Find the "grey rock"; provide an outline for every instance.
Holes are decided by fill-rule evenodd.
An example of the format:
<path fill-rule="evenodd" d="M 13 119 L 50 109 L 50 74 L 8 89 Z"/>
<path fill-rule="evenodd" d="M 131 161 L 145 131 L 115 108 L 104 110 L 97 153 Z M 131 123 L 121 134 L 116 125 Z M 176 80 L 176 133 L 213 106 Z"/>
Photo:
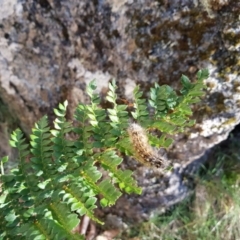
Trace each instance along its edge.
<path fill-rule="evenodd" d="M 167 158 L 174 162 L 176 166 L 172 174 L 164 177 L 154 170 L 143 168 L 135 174 L 144 189 L 144 195 L 137 198 L 126 198 L 130 205 L 124 207 L 132 210 L 124 213 L 129 219 L 138 211 L 141 219 L 150 208 L 169 206 L 179 201 L 189 194 L 190 187 L 182 180 L 183 173 L 192 165 L 197 166 L 195 160 L 203 157 L 207 150 L 225 139 L 229 133 L 240 121 L 240 80 L 239 76 L 240 66 L 239 16 L 240 10 L 240 1 L 214 1 L 206 0 L 184 1 L 164 0 L 160 1 L 148 0 L 133 0 L 117 1 L 113 0 L 97 1 L 77 0 L 65 1 L 43 0 L 39 1 L 27 0 L 0 0 L 0 106 L 6 110 L 0 115 L 1 127 L 1 145 L 0 155 L 10 154 L 7 145 L 8 132 L 19 125 L 27 135 L 35 122 L 44 114 L 48 114 L 53 119 L 52 109 L 59 102 L 69 99 L 71 112 L 79 101 L 86 102 L 85 86 L 91 79 L 96 78 L 99 92 L 105 93 L 110 79 L 115 77 L 119 86 L 120 96 L 131 98 L 130 88 L 139 83 L 143 89 L 147 89 L 155 83 L 168 84 L 175 88 L 179 88 L 179 79 L 182 73 L 193 79 L 198 69 L 209 68 L 210 76 L 206 83 L 208 87 L 205 100 L 194 108 L 194 117 L 198 123 L 182 135 L 175 136 L 176 142 L 167 152 Z"/>

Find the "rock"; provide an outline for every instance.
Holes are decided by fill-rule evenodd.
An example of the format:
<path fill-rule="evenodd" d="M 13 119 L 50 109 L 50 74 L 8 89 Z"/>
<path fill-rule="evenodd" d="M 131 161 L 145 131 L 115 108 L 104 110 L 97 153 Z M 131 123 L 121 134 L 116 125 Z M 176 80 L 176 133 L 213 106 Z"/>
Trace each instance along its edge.
<path fill-rule="evenodd" d="M 145 174 L 145 179 L 138 175 L 139 182 L 144 184 L 148 198 L 138 197 L 136 208 L 144 212 L 147 205 L 156 206 L 165 206 L 179 201 L 188 194 L 188 186 L 183 185 L 182 175 L 189 166 L 198 166 L 192 162 L 204 155 L 208 149 L 224 140 L 235 126 L 240 122 L 240 81 L 239 77 L 240 65 L 239 17 L 240 9 L 240 2 L 232 0 L 206 1 L 145 0 L 133 0 L 117 1 L 113 0 L 99 1 L 75 0 L 67 1 L 41 0 L 37 1 L 29 0 L 1 0 L 0 10 L 0 109 L 4 109 L 4 117 L 0 118 L 1 126 L 6 126 L 5 130 L 1 130 L 1 146 L 0 155 L 5 155 L 9 149 L 3 139 L 8 138 L 8 133 L 18 126 L 28 135 L 35 121 L 44 114 L 48 114 L 53 121 L 52 107 L 68 98 L 72 112 L 78 101 L 87 102 L 85 86 L 92 78 L 96 78 L 99 86 L 99 91 L 106 92 L 107 84 L 112 77 L 116 78 L 119 86 L 120 97 L 132 97 L 128 89 L 139 83 L 145 91 L 156 82 L 163 84 L 168 84 L 175 88 L 179 88 L 179 79 L 182 73 L 193 79 L 198 69 L 209 68 L 210 76 L 206 83 L 208 87 L 206 95 L 201 104 L 194 106 L 194 117 L 198 122 L 193 128 L 181 135 L 176 136 L 176 143 L 168 150 L 167 157 L 177 163 L 172 175 L 160 179 L 161 175 L 154 170 L 142 169 L 141 174 Z M 149 194 L 150 184 L 155 191 Z M 161 183 L 166 182 L 166 189 Z M 160 198 L 153 198 L 157 193 Z"/>

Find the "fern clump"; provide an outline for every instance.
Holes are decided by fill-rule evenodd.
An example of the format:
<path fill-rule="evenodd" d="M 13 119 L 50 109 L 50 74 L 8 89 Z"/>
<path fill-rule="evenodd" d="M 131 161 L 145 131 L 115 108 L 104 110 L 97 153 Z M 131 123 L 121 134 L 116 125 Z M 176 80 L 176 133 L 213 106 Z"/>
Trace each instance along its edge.
<path fill-rule="evenodd" d="M 58 109 L 54 109 L 55 116 L 54 129 L 50 129 L 46 115 L 35 124 L 30 137 L 30 143 L 26 142 L 22 132 L 18 129 L 12 134 L 10 144 L 18 150 L 18 168 L 12 170 L 10 174 L 4 174 L 3 163 L 7 161 L 7 156 L 1 160 L 1 184 L 2 192 L 0 198 L 0 239 L 51 239 L 84 239 L 79 235 L 71 231 L 79 222 L 79 216 L 86 215 L 98 223 L 103 223 L 93 214 L 99 198 L 101 207 L 112 206 L 123 193 L 132 193 L 141 194 L 141 190 L 134 179 L 130 170 L 121 170 L 119 166 L 123 160 L 123 154 L 135 156 L 134 149 L 131 144 L 127 130 L 131 121 L 126 105 L 117 105 L 116 85 L 115 81 L 109 84 L 109 90 L 106 97 L 107 101 L 112 104 L 112 108 L 104 109 L 100 107 L 100 97 L 94 92 L 96 88 L 94 80 L 87 87 L 87 92 L 90 98 L 90 104 L 79 104 L 74 115 L 77 125 L 66 120 L 67 101 L 59 105 Z M 155 147 L 168 147 L 173 141 L 167 136 L 183 131 L 185 127 L 193 126 L 194 121 L 189 119 L 192 113 L 190 105 L 200 101 L 204 87 L 203 81 L 208 75 L 207 70 L 200 70 L 197 76 L 197 81 L 192 84 L 185 75 L 181 79 L 183 87 L 179 95 L 171 87 L 155 85 L 150 91 L 148 100 L 142 98 L 143 94 L 138 86 L 134 91 L 134 109 L 131 113 L 133 120 L 147 130 L 158 129 L 162 134 L 160 138 L 148 133 L 149 143 Z M 74 140 L 70 140 L 69 134 L 76 136 Z M 103 176 L 103 172 L 108 173 Z"/>

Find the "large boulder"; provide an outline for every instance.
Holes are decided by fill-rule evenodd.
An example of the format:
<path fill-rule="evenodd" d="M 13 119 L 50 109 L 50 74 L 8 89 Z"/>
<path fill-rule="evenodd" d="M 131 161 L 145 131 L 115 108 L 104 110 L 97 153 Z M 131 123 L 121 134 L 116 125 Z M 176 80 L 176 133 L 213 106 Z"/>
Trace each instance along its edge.
<path fill-rule="evenodd" d="M 143 90 L 147 90 L 153 83 L 168 84 L 175 88 L 179 88 L 179 79 L 182 73 L 193 79 L 198 69 L 209 68 L 210 76 L 206 82 L 208 88 L 205 99 L 194 108 L 194 117 L 197 121 L 196 125 L 184 134 L 175 136 L 176 141 L 166 154 L 169 159 L 178 164 L 171 175 L 161 179 L 158 171 L 141 167 L 136 173 L 139 182 L 145 189 L 142 197 L 138 197 L 125 207 L 129 209 L 134 205 L 139 213 L 144 213 L 153 208 L 169 206 L 187 196 L 189 187 L 183 180 L 182 175 L 186 170 L 201 163 L 206 151 L 226 138 L 231 130 L 240 122 L 240 79 L 239 75 L 240 69 L 240 18 L 240 2 L 232 0 L 206 1 L 142 0 L 110 0 L 102 1 L 72 0 L 68 1 L 58 0 L 0 0 L 0 140 L 0 155 L 12 155 L 8 143 L 8 135 L 17 125 L 28 135 L 35 121 L 47 113 L 52 121 L 52 109 L 58 102 L 68 99 L 70 103 L 70 114 L 79 101 L 86 102 L 85 84 L 94 78 L 98 81 L 98 91 L 104 94 L 110 78 L 116 78 L 119 88 L 120 97 L 131 99 L 131 92 L 136 84 L 140 84 Z M 164 178 L 168 184 L 159 184 Z M 131 215 L 131 211 L 126 210 L 124 214 Z M 200 160 L 193 162 L 201 156 Z"/>

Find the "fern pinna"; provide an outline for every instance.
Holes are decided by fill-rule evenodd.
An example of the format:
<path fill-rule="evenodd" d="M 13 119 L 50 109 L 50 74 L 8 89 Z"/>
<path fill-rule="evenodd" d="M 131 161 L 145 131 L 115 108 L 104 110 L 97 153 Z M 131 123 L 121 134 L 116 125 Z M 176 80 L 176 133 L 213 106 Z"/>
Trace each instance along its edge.
<path fill-rule="evenodd" d="M 68 122 L 65 117 L 67 106 L 67 102 L 60 104 L 58 109 L 54 109 L 55 116 L 54 129 L 50 130 L 46 115 L 36 123 L 30 136 L 31 141 L 28 145 L 22 133 L 18 128 L 12 135 L 10 145 L 18 150 L 18 168 L 12 170 L 10 174 L 4 174 L 3 163 L 7 161 L 7 157 L 2 158 L 1 163 L 0 230 L 0 239 L 51 239 L 83 239 L 83 236 L 72 232 L 73 228 L 79 224 L 79 216 L 86 215 L 98 223 L 102 223 L 94 214 L 98 198 L 102 207 L 113 205 L 123 192 L 141 194 L 141 190 L 137 185 L 130 170 L 122 170 L 118 167 L 123 160 L 123 154 L 136 157 L 135 151 L 129 138 L 128 129 L 130 124 L 134 121 L 146 130 L 149 143 L 154 147 L 168 147 L 172 142 L 168 135 L 183 131 L 185 127 L 192 126 L 195 121 L 188 119 L 192 113 L 190 105 L 200 101 L 204 87 L 203 80 L 207 78 L 208 74 L 207 70 L 200 70 L 197 75 L 197 81 L 192 84 L 186 76 L 181 77 L 183 87 L 179 95 L 169 86 L 160 86 L 156 84 L 150 91 L 148 100 L 142 98 L 143 94 L 138 85 L 134 91 L 134 110 L 131 114 L 134 120 L 130 120 L 126 105 L 117 105 L 116 85 L 115 81 L 109 84 L 109 90 L 105 99 L 112 104 L 112 108 L 104 109 L 100 106 L 100 97 L 93 92 L 96 88 L 94 80 L 87 87 L 87 92 L 91 100 L 90 104 L 79 104 L 75 113 L 75 123 Z M 151 129 L 158 129 L 162 134 L 160 138 L 151 134 Z M 70 140 L 70 136 L 74 136 L 74 140 Z"/>

